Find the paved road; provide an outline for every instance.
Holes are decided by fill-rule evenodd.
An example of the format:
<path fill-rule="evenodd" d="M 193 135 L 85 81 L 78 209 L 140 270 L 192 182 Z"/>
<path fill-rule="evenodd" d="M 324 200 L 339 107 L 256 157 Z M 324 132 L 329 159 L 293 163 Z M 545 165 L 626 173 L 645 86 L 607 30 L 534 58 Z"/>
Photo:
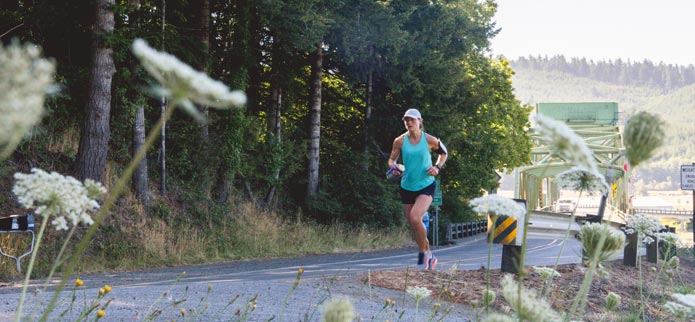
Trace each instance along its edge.
<path fill-rule="evenodd" d="M 208 306 L 200 321 L 226 321 L 233 320 L 238 309 L 243 314 L 244 302 L 257 295 L 257 308 L 247 321 L 265 321 L 274 316 L 273 321 L 311 321 L 320 320 L 320 311 L 315 309 L 318 303 L 329 297 L 346 296 L 352 300 L 364 320 L 397 320 L 397 315 L 405 311 L 402 321 L 415 321 L 414 303 L 409 300 L 396 310 L 381 311 L 385 297 L 405 299 L 403 293 L 373 287 L 359 280 L 360 272 L 391 269 L 400 270 L 415 264 L 416 256 L 412 248 L 395 250 L 347 254 L 316 255 L 296 258 L 246 261 L 127 272 L 85 275 L 80 277 L 85 281 L 86 291 L 77 291 L 78 299 L 73 310 L 67 316 L 74 316 L 81 307 L 85 294 L 88 302 L 95 297 L 96 291 L 106 283 L 114 288 L 107 298 L 114 298 L 107 310 L 107 316 L 99 321 L 127 321 L 142 320 L 150 313 L 161 309 L 162 314 L 158 320 L 180 318 L 179 307 L 186 307 L 189 315 Z M 487 265 L 488 244 L 482 235 L 463 240 L 459 245 L 435 249 L 439 262 L 438 269 L 445 270 L 455 265 L 459 269 L 477 269 Z M 529 266 L 554 264 L 562 244 L 560 240 L 532 239 L 528 243 L 527 262 Z M 0 320 L 9 320 L 14 314 L 21 289 L 21 284 L 4 284 L 0 289 Z M 576 263 L 580 261 L 581 243 L 571 238 L 565 247 L 559 263 Z M 468 307 L 456 305 L 444 321 L 467 321 L 474 315 Z M 29 307 L 43 307 L 50 296 L 52 288 L 49 284 L 44 296 L 34 294 L 29 297 Z M 500 267 L 502 246 L 495 244 L 492 250 L 491 265 L 492 269 Z M 300 267 L 305 271 L 298 289 L 288 296 Z M 59 312 L 68 307 L 70 302 L 70 291 L 63 291 Z M 418 320 L 431 313 L 431 303 L 423 304 L 419 308 Z M 41 281 L 33 281 L 30 292 L 43 288 Z M 170 303 L 186 298 L 185 302 L 175 307 Z M 240 294 L 239 299 L 228 307 L 229 300 Z M 185 270 L 186 275 L 177 282 L 177 278 Z M 202 302 L 209 287 L 210 295 Z"/>

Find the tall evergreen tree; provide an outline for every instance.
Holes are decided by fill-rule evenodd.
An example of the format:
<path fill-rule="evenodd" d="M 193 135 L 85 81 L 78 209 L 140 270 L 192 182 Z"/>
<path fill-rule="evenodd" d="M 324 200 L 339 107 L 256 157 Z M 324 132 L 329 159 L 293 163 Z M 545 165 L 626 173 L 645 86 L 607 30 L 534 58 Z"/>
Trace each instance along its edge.
<path fill-rule="evenodd" d="M 83 180 L 89 178 L 100 182 L 104 182 L 104 175 L 108 151 L 108 144 L 110 132 L 109 122 L 111 107 L 111 85 L 115 68 L 112 55 L 114 50 L 106 43 L 104 38 L 114 30 L 114 15 L 112 11 L 115 0 L 99 0 L 94 2 L 94 24 L 92 28 L 93 46 L 87 104 L 85 108 L 86 112 L 86 117 L 84 121 L 81 133 L 77 164 L 79 176 Z"/>

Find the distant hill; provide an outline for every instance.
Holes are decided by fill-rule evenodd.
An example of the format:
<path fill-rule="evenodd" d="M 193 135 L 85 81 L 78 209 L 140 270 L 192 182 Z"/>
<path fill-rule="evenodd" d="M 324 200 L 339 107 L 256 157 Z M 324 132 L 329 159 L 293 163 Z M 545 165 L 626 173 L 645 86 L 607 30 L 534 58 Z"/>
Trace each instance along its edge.
<path fill-rule="evenodd" d="M 621 126 L 630 113 L 642 110 L 660 115 L 666 123 L 666 143 L 654 158 L 638 168 L 634 178 L 634 187 L 639 193 L 645 190 L 680 190 L 680 165 L 695 163 L 695 82 L 695 68 L 691 65 L 687 67 L 660 64 L 656 65 L 648 61 L 635 64 L 618 61 L 614 62 L 595 62 L 574 58 L 570 62 L 560 55 L 552 58 L 529 57 L 511 61 L 511 65 L 516 73 L 513 78 L 513 84 L 517 98 L 523 103 L 533 105 L 539 102 L 594 102 L 605 101 L 618 102 L 621 113 Z"/>

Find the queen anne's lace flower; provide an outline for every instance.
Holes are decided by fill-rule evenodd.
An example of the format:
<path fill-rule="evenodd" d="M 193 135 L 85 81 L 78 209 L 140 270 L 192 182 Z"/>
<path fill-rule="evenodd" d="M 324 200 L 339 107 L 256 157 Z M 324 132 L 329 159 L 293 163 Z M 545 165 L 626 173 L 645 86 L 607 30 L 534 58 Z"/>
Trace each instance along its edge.
<path fill-rule="evenodd" d="M 485 322 L 516 322 L 517 320 L 507 315 L 506 315 L 499 313 L 492 313 L 484 318 L 482 321 Z"/>
<path fill-rule="evenodd" d="M 675 293 L 670 296 L 675 302 L 670 301 L 665 304 L 664 309 L 675 317 L 683 319 L 695 317 L 695 294 L 683 294 Z"/>
<path fill-rule="evenodd" d="M 33 209 L 38 216 L 55 217 L 52 223 L 58 230 L 68 230 L 68 220 L 73 226 L 81 222 L 90 225 L 94 222 L 88 212 L 94 211 L 100 207 L 96 199 L 106 191 L 99 183 L 89 180 L 84 185 L 75 178 L 54 172 L 48 173 L 40 169 L 33 168 L 31 174 L 15 173 L 16 182 L 13 188 L 13 193 L 17 196 L 19 203 L 26 208 Z"/>
<path fill-rule="evenodd" d="M 656 149 L 663 144 L 665 134 L 663 130 L 663 121 L 656 115 L 651 114 L 647 112 L 642 111 L 637 113 L 629 118 L 625 127 L 623 137 L 626 158 L 632 167 L 634 167 L 651 157 Z"/>
<path fill-rule="evenodd" d="M 537 295 L 537 293 L 533 290 L 522 287 L 521 290 L 521 298 L 519 298 L 519 286 L 518 284 L 511 275 L 505 275 L 501 282 L 503 296 L 505 299 L 516 312 L 521 321 L 561 321 L 561 316 L 552 309 L 551 305 Z"/>
<path fill-rule="evenodd" d="M 659 241 L 667 244 L 671 247 L 674 248 L 679 247 L 683 247 L 684 245 L 682 238 L 677 234 L 669 232 L 663 232 L 659 233 L 654 234 L 659 240 Z"/>
<path fill-rule="evenodd" d="M 607 296 L 606 297 L 606 302 L 605 307 L 607 311 L 613 311 L 619 305 L 620 305 L 621 300 L 621 296 L 613 292 L 609 292 Z"/>
<path fill-rule="evenodd" d="M 4 151 L 0 148 L 0 154 L 6 154 L 11 152 L 30 128 L 40 121 L 44 108 L 45 94 L 51 89 L 54 79 L 55 65 L 52 61 L 42 58 L 40 49 L 36 46 L 31 44 L 20 45 L 18 42 L 14 41 L 8 46 L 4 48 L 0 42 L 0 83 L 0 147 L 5 147 Z"/>
<path fill-rule="evenodd" d="M 558 174 L 555 179 L 560 189 L 576 191 L 582 191 L 590 193 L 597 192 L 603 193 L 609 190 L 609 187 L 602 175 L 590 172 L 578 167 L 575 167 L 567 171 Z"/>
<path fill-rule="evenodd" d="M 323 314 L 323 321 L 328 322 L 352 322 L 355 316 L 354 307 L 350 301 L 346 298 L 339 298 L 330 300 L 325 306 Z"/>
<path fill-rule="evenodd" d="M 655 240 L 650 236 L 655 234 L 663 228 L 663 227 L 656 218 L 649 217 L 641 214 L 636 214 L 634 215 L 630 215 L 627 217 L 626 230 L 627 233 L 638 233 L 638 239 L 642 241 L 645 244 L 649 244 Z"/>
<path fill-rule="evenodd" d="M 495 194 L 491 194 L 471 200 L 470 205 L 474 207 L 473 210 L 479 213 L 486 213 L 490 214 L 503 215 L 516 218 L 522 218 L 526 212 L 526 209 L 518 203 L 508 198 Z"/>
<path fill-rule="evenodd" d="M 143 39 L 136 39 L 132 46 L 132 52 L 141 62 L 146 71 L 160 83 L 163 88 L 161 93 L 167 96 L 197 119 L 201 120 L 204 118 L 191 103 L 192 102 L 210 107 L 225 108 L 232 106 L 243 106 L 246 102 L 246 95 L 240 91 L 230 91 L 226 85 L 209 77 L 204 73 L 195 70 L 172 55 L 165 52 L 160 52 L 152 48 Z"/>
<path fill-rule="evenodd" d="M 672 315 L 672 317 L 680 319 L 686 319 L 691 317 L 695 315 L 692 309 L 688 308 L 688 307 L 675 302 L 668 301 L 663 305 L 664 310 Z"/>
<path fill-rule="evenodd" d="M 548 267 L 544 267 L 534 266 L 533 268 L 535 272 L 539 274 L 540 278 L 543 280 L 549 280 L 555 277 L 560 277 L 561 275 L 559 272 L 552 268 Z"/>
<path fill-rule="evenodd" d="M 494 291 L 490 290 L 484 290 L 483 293 L 483 305 L 486 307 L 490 306 L 495 300 L 496 299 L 496 295 Z"/>
<path fill-rule="evenodd" d="M 585 141 L 563 122 L 546 117 L 541 114 L 535 114 L 534 119 L 538 133 L 542 141 L 545 141 L 551 148 L 553 153 L 580 168 L 593 173 L 598 173 L 598 169 L 592 153 Z"/>
<path fill-rule="evenodd" d="M 695 309 L 695 294 L 685 294 L 673 293 L 672 295 L 671 293 L 671 298 L 683 305 L 690 307 L 691 309 Z"/>
<path fill-rule="evenodd" d="M 421 287 L 420 286 L 416 287 L 408 287 L 406 291 L 406 292 L 418 301 L 428 297 L 431 295 L 431 291 L 425 287 Z"/>
<path fill-rule="evenodd" d="M 610 257 L 614 253 L 619 250 L 624 248 L 625 242 L 625 234 L 619 230 L 612 227 L 606 224 L 596 223 L 585 223 L 582 227 L 580 232 L 584 256 L 584 260 L 591 260 L 595 257 L 598 261 L 599 267 L 601 267 L 601 263 Z M 601 239 L 605 240 L 604 241 L 601 248 L 597 248 Z"/>

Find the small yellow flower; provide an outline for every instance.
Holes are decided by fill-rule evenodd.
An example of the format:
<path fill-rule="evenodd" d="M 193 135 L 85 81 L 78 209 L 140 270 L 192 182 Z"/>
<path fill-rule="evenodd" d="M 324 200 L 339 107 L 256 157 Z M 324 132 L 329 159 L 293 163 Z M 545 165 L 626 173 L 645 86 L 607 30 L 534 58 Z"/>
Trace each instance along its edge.
<path fill-rule="evenodd" d="M 451 298 L 454 298 L 455 296 L 455 292 L 451 291 L 449 295 L 450 295 Z"/>
<path fill-rule="evenodd" d="M 299 268 L 298 271 L 298 276 L 301 276 L 303 274 L 304 270 L 301 268 Z"/>
<path fill-rule="evenodd" d="M 111 286 L 107 284 L 107 285 L 104 286 L 104 289 L 106 293 L 107 293 L 111 292 L 112 288 Z"/>
<path fill-rule="evenodd" d="M 97 318 L 101 318 L 105 316 L 105 311 L 101 309 L 100 308 L 97 312 Z"/>
<path fill-rule="evenodd" d="M 75 281 L 76 288 L 77 287 L 79 287 L 84 285 L 84 282 L 79 278 L 78 277 Z"/>
<path fill-rule="evenodd" d="M 438 310 L 441 306 L 441 304 L 439 303 L 435 303 L 434 306 L 435 310 Z"/>
<path fill-rule="evenodd" d="M 386 305 L 389 305 L 391 301 L 391 299 L 390 298 L 386 298 Z"/>
<path fill-rule="evenodd" d="M 103 296 L 106 292 L 104 288 L 100 288 L 99 291 L 98 290 L 100 296 Z"/>
<path fill-rule="evenodd" d="M 184 316 L 185 316 L 186 310 L 185 308 L 181 308 L 180 311 L 181 315 Z"/>

